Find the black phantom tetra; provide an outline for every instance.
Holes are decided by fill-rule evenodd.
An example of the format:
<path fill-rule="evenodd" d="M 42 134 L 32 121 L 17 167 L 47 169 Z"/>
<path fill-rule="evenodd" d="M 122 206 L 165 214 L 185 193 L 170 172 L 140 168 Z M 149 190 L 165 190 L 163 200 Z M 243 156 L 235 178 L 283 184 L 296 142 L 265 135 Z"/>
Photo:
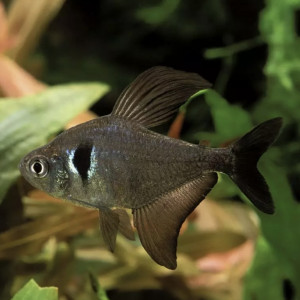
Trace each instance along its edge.
<path fill-rule="evenodd" d="M 259 125 L 229 147 L 216 149 L 189 143 L 158 134 L 148 129 L 166 122 L 176 113 L 178 108 L 191 96 L 200 90 L 209 88 L 210 84 L 198 75 L 175 70 L 164 67 L 154 67 L 139 75 L 134 82 L 125 89 L 117 101 L 111 114 L 79 125 L 64 132 L 48 144 L 29 153 L 20 163 L 20 172 L 34 186 L 54 196 L 65 199 L 77 204 L 100 209 L 100 225 L 104 240 L 110 249 L 114 250 L 118 230 L 130 239 L 134 238 L 128 215 L 123 208 L 132 208 L 134 221 L 143 247 L 157 263 L 171 269 L 176 269 L 176 249 L 179 230 L 184 220 L 204 198 L 217 182 L 217 172 L 224 172 L 233 180 L 258 209 L 266 213 L 274 213 L 274 207 L 266 182 L 256 167 L 257 161 L 275 139 L 282 124 L 281 118 L 271 119 Z"/>

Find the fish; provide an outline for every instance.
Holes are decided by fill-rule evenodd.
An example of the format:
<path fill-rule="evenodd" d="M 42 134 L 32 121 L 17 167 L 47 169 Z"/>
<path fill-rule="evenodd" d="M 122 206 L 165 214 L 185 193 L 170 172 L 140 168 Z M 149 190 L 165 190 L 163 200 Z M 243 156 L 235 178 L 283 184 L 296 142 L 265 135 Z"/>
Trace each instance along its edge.
<path fill-rule="evenodd" d="M 260 211 L 273 215 L 275 208 L 267 183 L 257 168 L 257 163 L 261 156 L 277 138 L 282 125 L 282 118 L 278 117 L 265 121 L 228 146 L 221 148 L 213 148 L 199 144 L 194 144 L 160 134 L 150 129 L 166 122 L 176 115 L 179 108 L 193 95 L 202 90 L 211 88 L 211 84 L 199 75 L 161 66 L 157 66 L 144 71 L 121 93 L 115 104 L 111 113 L 71 128 L 63 132 L 47 144 L 29 153 L 21 160 L 19 167 L 21 174 L 32 186 L 53 196 L 69 201 L 74 204 L 99 210 L 100 229 L 105 243 L 110 251 L 114 251 L 116 244 L 116 238 L 118 231 L 132 241 L 135 237 L 127 210 L 131 210 L 133 215 L 133 223 L 143 247 L 153 260 L 160 265 L 172 270 L 177 268 L 176 253 L 178 236 L 182 223 L 207 195 L 218 181 L 217 172 L 226 173 L 240 189 Z"/>

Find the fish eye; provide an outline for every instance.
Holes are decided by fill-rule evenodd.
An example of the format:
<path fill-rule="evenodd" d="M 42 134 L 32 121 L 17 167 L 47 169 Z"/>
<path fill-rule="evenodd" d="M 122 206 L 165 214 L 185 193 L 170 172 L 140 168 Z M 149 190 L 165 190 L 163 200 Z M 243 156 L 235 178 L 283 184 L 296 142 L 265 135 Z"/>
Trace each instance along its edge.
<path fill-rule="evenodd" d="M 45 177 L 48 173 L 49 168 L 46 160 L 42 158 L 33 158 L 29 165 L 29 169 L 32 174 L 36 177 L 41 178 Z"/>

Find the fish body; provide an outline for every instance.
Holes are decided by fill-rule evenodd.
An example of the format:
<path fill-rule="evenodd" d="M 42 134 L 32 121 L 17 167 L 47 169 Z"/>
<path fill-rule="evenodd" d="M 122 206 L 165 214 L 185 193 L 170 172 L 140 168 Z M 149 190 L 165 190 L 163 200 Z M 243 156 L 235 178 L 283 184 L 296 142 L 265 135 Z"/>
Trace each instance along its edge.
<path fill-rule="evenodd" d="M 103 237 L 110 250 L 114 251 L 116 236 L 118 230 L 130 239 L 134 238 L 129 219 L 124 208 L 132 209 L 134 221 L 144 248 L 156 262 L 171 269 L 176 269 L 176 249 L 179 230 L 184 220 L 203 199 L 217 182 L 216 172 L 227 173 L 258 208 L 267 213 L 273 213 L 274 206 L 265 181 L 256 168 L 257 161 L 276 137 L 281 126 L 281 119 L 277 118 L 262 123 L 231 146 L 224 148 L 211 148 L 194 144 L 164 136 L 148 129 L 164 122 L 174 115 L 180 105 L 198 90 L 209 87 L 208 83 L 198 75 L 179 71 L 163 67 L 155 67 L 144 72 L 121 94 L 111 114 L 79 125 L 64 132 L 48 144 L 29 153 L 20 163 L 20 170 L 24 177 L 34 186 L 54 196 L 71 201 L 75 204 L 96 208 L 100 213 L 100 226 Z"/>
<path fill-rule="evenodd" d="M 149 130 L 142 126 L 115 116 L 105 116 L 77 126 L 61 134 L 47 146 L 32 153 L 33 156 L 58 157 L 64 161 L 61 171 L 54 173 L 55 178 L 47 186 L 47 192 L 53 194 L 58 186 L 58 196 L 76 203 L 97 208 L 105 208 L 121 207 L 135 209 L 150 203 L 162 194 L 175 189 L 179 186 L 198 177 L 216 170 L 217 165 L 220 172 L 222 168 L 222 160 L 217 158 L 228 152 L 226 148 L 222 149 L 213 149 L 164 136 Z M 62 188 L 56 184 L 66 178 Z"/>

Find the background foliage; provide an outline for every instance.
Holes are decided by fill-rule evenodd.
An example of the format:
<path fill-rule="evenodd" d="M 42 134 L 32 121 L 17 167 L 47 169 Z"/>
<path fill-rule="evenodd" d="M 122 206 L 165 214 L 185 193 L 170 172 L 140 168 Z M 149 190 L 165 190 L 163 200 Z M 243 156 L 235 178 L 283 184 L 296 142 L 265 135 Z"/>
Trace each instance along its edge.
<path fill-rule="evenodd" d="M 75 299 L 250 299 L 295 300 L 300 298 L 299 216 L 300 142 L 300 41 L 299 0 L 256 0 L 248 1 L 226 0 L 183 1 L 177 0 L 141 1 L 16 0 L 0 2 L 0 92 L 2 96 L 0 105 L 0 299 L 7 299 Z M 269 185 L 276 205 L 276 214 L 269 216 L 256 211 L 227 176 L 219 175 L 219 183 L 183 226 L 178 245 L 178 269 L 173 272 L 156 265 L 146 254 L 138 240 L 134 243 L 118 237 L 116 253 L 112 255 L 106 249 L 99 233 L 97 212 L 73 206 L 34 190 L 18 177 L 17 165 L 20 158 L 30 150 L 44 143 L 64 128 L 110 112 L 116 98 L 121 91 L 137 74 L 154 65 L 166 65 L 183 70 L 197 72 L 214 84 L 214 89 L 196 97 L 181 109 L 175 121 L 156 130 L 196 143 L 200 140 L 215 147 L 226 145 L 243 134 L 255 124 L 276 116 L 284 117 L 284 130 L 275 145 L 262 159 L 259 166 Z M 47 85 L 59 85 L 69 82 L 73 84 L 47 88 Z M 75 84 L 84 81 L 100 82 Z M 92 112 L 85 112 L 92 105 Z M 80 116 L 69 121 L 81 112 Z"/>

